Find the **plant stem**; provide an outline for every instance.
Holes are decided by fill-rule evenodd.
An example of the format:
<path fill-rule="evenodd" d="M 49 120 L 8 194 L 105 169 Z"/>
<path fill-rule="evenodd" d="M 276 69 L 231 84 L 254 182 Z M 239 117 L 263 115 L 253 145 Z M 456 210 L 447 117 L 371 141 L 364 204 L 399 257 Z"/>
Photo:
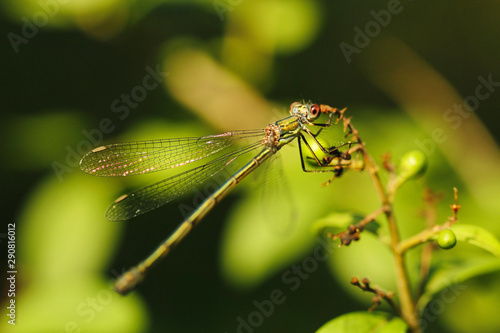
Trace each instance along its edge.
<path fill-rule="evenodd" d="M 430 229 L 426 229 L 415 235 L 399 243 L 396 249 L 396 251 L 403 253 L 412 248 L 419 245 L 424 243 L 431 239 L 433 236 L 446 229 L 450 227 L 453 224 L 448 221 L 441 225 L 436 225 Z"/>
<path fill-rule="evenodd" d="M 396 278 L 399 298 L 400 298 L 403 319 L 409 324 L 413 332 L 417 333 L 420 332 L 420 328 L 418 324 L 418 320 L 416 316 L 416 312 L 414 303 L 412 299 L 411 294 L 408 275 L 406 271 L 404 257 L 404 252 L 397 251 L 399 240 L 399 233 L 396 221 L 392 211 L 386 211 L 386 216 L 388 220 L 391 237 L 391 248 L 392 250 L 396 273 Z"/>
<path fill-rule="evenodd" d="M 396 276 L 398 295 L 401 305 L 401 311 L 402 317 L 409 326 L 413 333 L 420 333 L 421 331 L 414 302 L 413 302 L 410 289 L 409 278 L 405 268 L 404 251 L 401 251 L 399 245 L 400 241 L 399 232 L 395 217 L 393 213 L 392 205 L 396 186 L 390 186 L 391 193 L 387 193 L 379 177 L 377 166 L 367 151 L 364 143 L 359 137 L 359 132 L 351 125 L 350 118 L 346 118 L 341 111 L 341 116 L 344 126 L 344 131 L 349 130 L 360 146 L 365 164 L 366 169 L 371 178 L 382 204 L 388 222 L 391 240 L 391 250 L 393 254 Z"/>
<path fill-rule="evenodd" d="M 363 144 L 362 145 L 363 154 L 366 168 L 370 176 L 384 208 L 384 211 L 388 222 L 391 239 L 391 248 L 393 255 L 398 293 L 401 304 L 402 318 L 408 323 L 413 333 L 420 333 L 420 328 L 414 302 L 412 300 L 408 275 L 405 267 L 404 252 L 399 250 L 400 237 L 396 220 L 392 208 L 392 201 L 388 198 L 393 198 L 393 195 L 388 195 L 384 189 L 378 174 L 378 169 L 371 157 L 367 152 Z"/>

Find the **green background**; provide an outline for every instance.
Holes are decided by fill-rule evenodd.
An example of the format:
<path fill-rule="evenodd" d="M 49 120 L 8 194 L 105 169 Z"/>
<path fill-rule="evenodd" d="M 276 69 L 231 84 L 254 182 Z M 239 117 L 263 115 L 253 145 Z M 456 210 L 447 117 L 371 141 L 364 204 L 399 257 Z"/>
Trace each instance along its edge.
<path fill-rule="evenodd" d="M 312 332 L 337 315 L 369 308 L 371 297 L 349 285 L 351 276 L 369 276 L 375 285 L 394 291 L 394 276 L 388 251 L 368 234 L 353 246 L 333 250 L 326 263 L 313 260 L 317 240 L 312 227 L 315 220 L 333 212 L 350 212 L 365 215 L 377 208 L 378 200 L 367 174 L 350 172 L 327 187 L 320 186 L 331 174 L 313 175 L 301 172 L 296 145 L 282 149 L 279 165 L 286 181 L 269 182 L 275 193 L 263 204 L 258 176 L 250 176 L 227 198 L 154 270 L 136 292 L 124 298 L 110 291 L 111 279 L 146 256 L 183 219 L 177 202 L 127 222 L 109 222 L 103 217 L 108 204 L 126 191 L 170 175 L 169 171 L 149 176 L 112 179 L 89 177 L 76 166 L 83 153 L 98 145 L 115 142 L 213 134 L 227 130 L 261 128 L 286 115 L 289 103 L 302 99 L 347 108 L 368 149 L 378 162 L 384 152 L 390 152 L 395 162 L 407 151 L 421 148 L 430 160 L 426 177 L 402 187 L 394 204 L 404 237 L 422 230 L 423 189 L 428 186 L 444 195 L 437 212 L 438 224 L 451 215 L 452 187 L 459 188 L 460 222 L 482 226 L 499 237 L 500 189 L 498 134 L 500 94 L 498 87 L 480 88 L 482 97 L 475 112 L 450 113 L 454 104 L 461 105 L 475 95 L 483 77 L 500 82 L 500 3 L 487 1 L 372 1 L 368 2 L 276 0 L 206 1 L 116 0 L 32 1 L 4 0 L 1 4 L 1 102 L 0 145 L 2 234 L 7 233 L 7 223 L 15 223 L 17 252 L 16 328 L 9 326 L 2 311 L 1 332 L 237 332 L 241 316 L 245 321 L 279 289 L 284 296 L 251 332 Z M 460 283 L 456 297 L 440 302 L 426 319 L 427 332 L 497 332 L 500 326 L 497 311 L 500 301 L 499 274 L 494 272 Z M 451 251 L 437 251 L 434 261 L 491 260 L 491 254 L 461 242 Z M 148 73 L 147 68 L 164 72 L 159 84 L 133 104 L 126 104 L 121 96 L 139 92 Z M 409 271 L 413 279 L 417 272 L 418 249 L 409 253 Z M 294 265 L 310 267 L 307 275 L 294 274 Z M 109 119 L 109 129 L 99 129 L 102 119 Z M 6 300 L 8 286 L 4 284 L 1 298 Z M 2 253 L 6 253 L 6 239 L 1 239 Z M 357 48 L 346 57 L 346 47 Z"/>

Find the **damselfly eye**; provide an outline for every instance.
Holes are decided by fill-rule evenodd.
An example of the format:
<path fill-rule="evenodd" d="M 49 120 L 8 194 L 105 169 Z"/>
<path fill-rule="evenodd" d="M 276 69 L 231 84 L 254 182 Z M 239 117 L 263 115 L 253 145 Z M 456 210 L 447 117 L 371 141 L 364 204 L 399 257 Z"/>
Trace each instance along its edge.
<path fill-rule="evenodd" d="M 320 106 L 316 104 L 313 104 L 310 108 L 310 115 L 313 119 L 318 117 L 320 113 Z"/>

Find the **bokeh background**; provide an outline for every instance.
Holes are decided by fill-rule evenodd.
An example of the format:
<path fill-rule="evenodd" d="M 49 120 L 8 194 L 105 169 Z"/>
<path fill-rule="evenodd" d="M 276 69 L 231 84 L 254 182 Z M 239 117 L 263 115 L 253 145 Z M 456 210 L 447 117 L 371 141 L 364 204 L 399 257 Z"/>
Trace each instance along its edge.
<path fill-rule="evenodd" d="M 368 234 L 351 247 L 335 249 L 325 262 L 311 260 L 319 244 L 313 223 L 330 213 L 369 214 L 379 203 L 366 173 L 349 172 L 326 188 L 321 186 L 331 175 L 304 174 L 301 170 L 296 145 L 284 148 L 277 164 L 281 176 L 270 186 L 284 195 L 268 204 L 259 193 L 261 173 L 250 177 L 215 209 L 187 239 L 153 271 L 137 291 L 124 298 L 110 291 L 113 278 L 148 254 L 183 219 L 177 202 L 127 222 L 109 222 L 103 217 L 107 206 L 122 193 L 170 175 L 166 173 L 125 179 L 107 179 L 88 176 L 79 170 L 78 161 L 85 152 L 104 143 L 186 136 L 200 136 L 228 130 L 261 128 L 286 115 L 289 103 L 302 99 L 347 108 L 368 148 L 378 162 L 384 152 L 390 152 L 395 162 L 408 150 L 420 149 L 428 156 L 429 166 L 426 177 L 402 187 L 394 204 L 404 237 L 419 231 L 424 226 L 422 194 L 426 186 L 443 193 L 437 213 L 439 223 L 451 215 L 452 186 L 459 188 L 460 221 L 480 225 L 499 236 L 500 159 L 498 140 L 500 93 L 500 3 L 492 1 L 385 1 L 215 0 L 169 1 L 3 0 L 0 6 L 2 39 L 0 57 L 1 110 L 0 139 L 1 169 L 2 253 L 6 253 L 7 223 L 16 223 L 17 256 L 16 327 L 7 324 L 2 314 L 1 332 L 312 332 L 337 315 L 369 308 L 371 297 L 348 285 L 351 276 L 367 277 L 386 290 L 395 290 L 389 252 Z M 426 319 L 427 332 L 497 332 L 500 326 L 497 311 L 500 301 L 499 272 L 491 268 L 489 273 L 461 281 L 452 299 L 446 298 Z M 472 245 L 461 243 L 452 251 L 437 251 L 433 260 L 492 262 L 496 258 Z M 259 317 L 255 312 L 277 290 L 283 293 L 283 302 Z M 418 248 L 409 254 L 409 271 L 413 278 L 417 273 Z M 3 282 L 1 298 L 6 300 L 8 286 Z M 308 274 L 293 269 L 305 265 Z M 192 197 L 186 197 L 184 203 L 192 204 Z"/>

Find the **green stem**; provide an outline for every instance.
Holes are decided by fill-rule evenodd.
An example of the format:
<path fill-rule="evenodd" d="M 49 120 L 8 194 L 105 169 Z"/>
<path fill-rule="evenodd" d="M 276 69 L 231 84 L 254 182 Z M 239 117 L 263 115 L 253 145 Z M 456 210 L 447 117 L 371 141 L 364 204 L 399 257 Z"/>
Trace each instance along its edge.
<path fill-rule="evenodd" d="M 426 229 L 419 233 L 399 243 L 396 249 L 398 252 L 403 253 L 414 247 L 424 243 L 430 240 L 433 236 L 446 229 L 452 224 L 448 220 L 445 224 L 433 226 L 432 229 Z"/>
<path fill-rule="evenodd" d="M 370 156 L 367 152 L 363 144 L 362 145 L 363 154 L 366 168 L 371 178 L 377 192 L 381 200 L 388 223 L 391 239 L 391 248 L 393 255 L 396 277 L 398 293 L 401 304 L 402 317 L 408 324 L 414 333 L 421 333 L 414 302 L 412 300 L 408 274 L 405 267 L 404 252 L 399 250 L 400 237 L 396 220 L 392 208 L 392 203 L 393 193 L 389 196 L 384 189 L 378 174 L 378 169 Z"/>

